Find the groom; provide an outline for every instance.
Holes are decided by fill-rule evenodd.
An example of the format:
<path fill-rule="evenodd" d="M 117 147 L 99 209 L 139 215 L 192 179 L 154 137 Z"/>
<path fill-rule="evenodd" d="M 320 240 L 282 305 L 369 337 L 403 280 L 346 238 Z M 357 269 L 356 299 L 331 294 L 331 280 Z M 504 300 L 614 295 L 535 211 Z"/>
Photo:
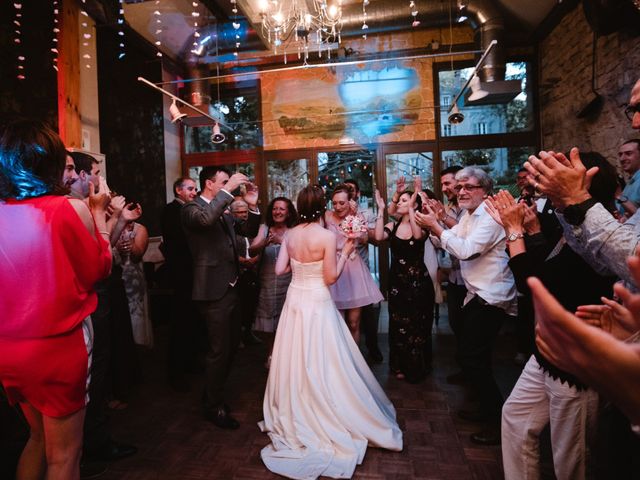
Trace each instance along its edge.
<path fill-rule="evenodd" d="M 206 359 L 205 388 L 203 397 L 204 417 L 219 427 L 227 429 L 237 429 L 240 425 L 229 413 L 229 408 L 224 402 L 224 385 L 239 343 L 241 323 L 236 306 L 239 297 L 237 286 L 239 276 L 238 249 L 245 247 L 243 242 L 239 248 L 237 234 L 254 238 L 258 232 L 260 217 L 257 207 L 258 192 L 243 173 L 230 174 L 225 168 L 218 166 L 204 167 L 200 174 L 201 194 L 193 201 L 184 205 L 181 212 L 181 218 L 193 259 L 193 284 L 192 297 L 207 326 L 210 349 Z M 249 207 L 249 219 L 245 222 L 237 222 L 233 216 L 223 213 L 234 200 L 232 192 L 242 185 L 248 186 L 243 198 Z"/>

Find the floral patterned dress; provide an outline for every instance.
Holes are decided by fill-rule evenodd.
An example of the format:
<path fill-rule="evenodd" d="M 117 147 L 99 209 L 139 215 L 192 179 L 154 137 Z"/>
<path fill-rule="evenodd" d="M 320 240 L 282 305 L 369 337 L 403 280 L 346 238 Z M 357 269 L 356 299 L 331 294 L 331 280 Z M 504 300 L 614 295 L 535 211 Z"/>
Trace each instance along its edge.
<path fill-rule="evenodd" d="M 425 346 L 430 337 L 430 330 L 434 308 L 434 288 L 423 259 L 425 239 L 401 239 L 396 236 L 399 221 L 389 233 L 391 256 L 388 303 L 389 307 L 389 329 L 390 367 L 392 371 L 403 374 L 408 381 L 417 382 L 423 379 L 428 372 L 429 359 L 425 359 Z"/>

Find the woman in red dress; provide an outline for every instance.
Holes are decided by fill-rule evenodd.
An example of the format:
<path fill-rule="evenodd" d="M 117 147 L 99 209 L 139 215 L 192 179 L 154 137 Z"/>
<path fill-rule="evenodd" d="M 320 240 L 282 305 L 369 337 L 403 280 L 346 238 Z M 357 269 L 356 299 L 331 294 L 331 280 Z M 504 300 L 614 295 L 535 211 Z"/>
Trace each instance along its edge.
<path fill-rule="evenodd" d="M 91 185 L 90 208 L 82 201 L 66 198 L 62 184 L 67 152 L 59 136 L 41 123 L 21 120 L 0 128 L 0 281 L 0 381 L 10 402 L 19 404 L 30 426 L 30 437 L 18 463 L 16 479 L 43 478 L 46 472 L 48 479 L 78 479 L 92 339 L 90 316 L 98 304 L 93 284 L 110 273 L 111 259 L 104 211 L 109 201 L 109 190 L 103 178 L 97 194 Z"/>

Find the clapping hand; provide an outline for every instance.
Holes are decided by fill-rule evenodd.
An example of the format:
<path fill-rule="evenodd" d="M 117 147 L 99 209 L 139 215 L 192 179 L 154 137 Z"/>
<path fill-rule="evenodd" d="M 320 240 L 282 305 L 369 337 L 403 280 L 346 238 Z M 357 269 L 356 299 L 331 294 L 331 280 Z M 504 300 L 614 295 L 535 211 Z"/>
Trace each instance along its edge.
<path fill-rule="evenodd" d="M 397 180 L 396 181 L 396 191 L 399 195 L 403 193 L 405 191 L 406 187 L 406 180 L 404 176 L 399 176 Z"/>
<path fill-rule="evenodd" d="M 413 178 L 413 186 L 414 192 L 418 192 L 422 191 L 422 179 L 420 175 L 415 175 Z"/>
<path fill-rule="evenodd" d="M 142 208 L 140 204 L 131 202 L 126 205 L 121 214 L 122 218 L 128 222 L 133 222 L 139 219 L 142 215 Z"/>
<path fill-rule="evenodd" d="M 341 253 L 343 255 L 348 258 L 350 258 L 351 254 L 355 251 L 355 241 L 352 237 L 347 237 L 347 239 L 342 248 Z"/>
<path fill-rule="evenodd" d="M 99 179 L 99 186 L 97 189 L 93 182 L 89 182 L 89 206 L 90 210 L 94 211 L 98 211 L 105 212 L 111 200 L 109 188 L 104 177 L 100 176 Z"/>
<path fill-rule="evenodd" d="M 516 203 L 512 195 L 507 190 L 502 190 L 493 196 L 487 197 L 486 202 L 488 212 L 496 222 L 503 226 L 506 231 L 511 232 L 523 229 L 523 225 L 525 214 L 526 205 L 522 203 Z"/>
<path fill-rule="evenodd" d="M 427 204 L 423 205 L 423 212 L 415 212 L 415 220 L 418 226 L 424 229 L 430 229 L 437 225 L 438 225 L 438 218 L 436 212 Z"/>
<path fill-rule="evenodd" d="M 534 202 L 530 207 L 525 204 L 523 224 L 525 231 L 528 235 L 532 235 L 542 232 L 541 226 L 538 215 L 537 206 Z"/>

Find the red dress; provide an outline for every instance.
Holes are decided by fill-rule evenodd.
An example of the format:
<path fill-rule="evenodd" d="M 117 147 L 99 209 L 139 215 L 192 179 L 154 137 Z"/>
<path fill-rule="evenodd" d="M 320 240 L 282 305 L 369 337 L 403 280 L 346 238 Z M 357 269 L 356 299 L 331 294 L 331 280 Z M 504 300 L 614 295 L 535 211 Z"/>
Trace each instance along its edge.
<path fill-rule="evenodd" d="M 82 321 L 95 310 L 98 301 L 93 284 L 108 275 L 111 263 L 110 249 L 96 229 L 97 241 L 93 239 L 67 198 L 60 196 L 44 196 L 23 200 L 10 200 L 0 203 L 0 380 L 11 403 L 26 401 L 45 415 L 55 417 L 66 416 L 84 407 L 88 369 L 88 356 L 82 329 Z"/>

